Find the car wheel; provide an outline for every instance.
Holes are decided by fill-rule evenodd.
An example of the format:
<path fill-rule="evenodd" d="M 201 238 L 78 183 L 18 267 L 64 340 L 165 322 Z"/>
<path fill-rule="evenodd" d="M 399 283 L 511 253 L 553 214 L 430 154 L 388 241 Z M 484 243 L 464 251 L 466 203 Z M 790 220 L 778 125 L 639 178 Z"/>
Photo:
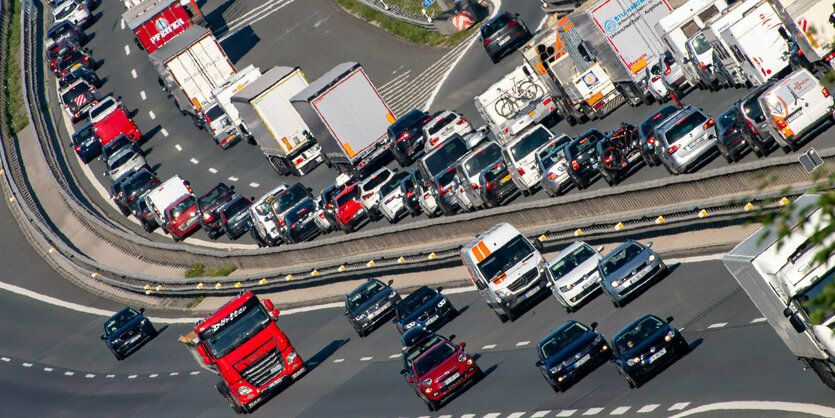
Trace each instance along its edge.
<path fill-rule="evenodd" d="M 148 233 L 152 233 L 153 231 L 153 226 L 149 224 L 143 223 L 142 222 L 143 229 Z"/>
<path fill-rule="evenodd" d="M 685 355 L 689 354 L 692 350 L 690 346 L 686 341 L 680 334 L 680 338 L 678 341 L 678 350 L 680 355 Z"/>
<path fill-rule="evenodd" d="M 579 180 L 573 177 L 571 177 L 572 181 L 577 189 L 578 190 L 582 190 L 585 188 L 582 182 L 582 181 Z"/>
<path fill-rule="evenodd" d="M 614 178 L 615 177 L 607 173 L 603 172 L 603 177 L 605 181 L 610 187 L 615 185 L 616 183 Z"/>
<path fill-rule="evenodd" d="M 500 59 L 498 57 L 491 55 L 489 55 L 489 57 L 494 65 L 498 63 Z"/>
<path fill-rule="evenodd" d="M 474 378 L 476 381 L 480 381 L 484 379 L 485 375 L 483 371 L 480 367 L 477 366 L 476 369 L 474 376 Z"/>
<path fill-rule="evenodd" d="M 504 314 L 498 311 L 494 311 L 499 319 L 502 323 L 506 323 L 507 322 L 509 318 Z"/>
<path fill-rule="evenodd" d="M 784 153 L 788 154 L 792 152 L 792 148 L 789 146 L 781 146 L 781 150 L 782 149 Z"/>
<path fill-rule="evenodd" d="M 245 414 L 246 410 L 234 400 L 226 385 L 222 382 L 218 382 L 216 385 L 217 389 L 227 402 L 236 414 Z"/>
<path fill-rule="evenodd" d="M 722 150 L 720 150 L 727 163 L 732 163 L 734 162 L 734 158 L 726 151 Z"/>
<path fill-rule="evenodd" d="M 566 313 L 570 313 L 569 314 L 574 312 L 574 308 L 570 306 L 564 306 L 564 309 Z"/>
<path fill-rule="evenodd" d="M 666 164 L 664 163 L 660 164 L 663 165 L 667 172 L 672 175 L 677 175 L 677 173 Z"/>
<path fill-rule="evenodd" d="M 612 299 L 613 306 L 616 308 L 620 308 L 623 307 L 623 303 L 619 301 L 615 300 L 617 299 Z"/>
<path fill-rule="evenodd" d="M 636 377 L 627 372 L 624 372 L 624 377 L 626 381 L 630 388 L 630 389 L 634 389 L 640 387 L 640 383 Z"/>
<path fill-rule="evenodd" d="M 503 312 L 504 314 L 510 322 L 511 322 L 515 321 L 518 317 L 511 309 L 503 308 Z"/>
<path fill-rule="evenodd" d="M 424 402 L 429 410 L 430 412 L 434 412 L 438 410 L 440 406 L 438 401 L 434 401 L 426 397 L 423 397 Z"/>
<path fill-rule="evenodd" d="M 380 218 L 380 214 L 374 209 L 372 209 L 368 211 L 368 212 L 370 220 L 375 222 L 379 220 Z"/>

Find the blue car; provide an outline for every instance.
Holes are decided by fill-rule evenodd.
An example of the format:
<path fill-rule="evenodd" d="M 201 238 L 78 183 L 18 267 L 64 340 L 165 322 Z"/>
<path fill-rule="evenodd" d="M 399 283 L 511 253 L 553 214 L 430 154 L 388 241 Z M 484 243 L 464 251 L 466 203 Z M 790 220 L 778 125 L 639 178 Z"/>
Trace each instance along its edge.
<path fill-rule="evenodd" d="M 101 153 L 101 144 L 99 139 L 96 134 L 92 123 L 88 123 L 72 134 L 71 139 L 73 147 L 77 155 L 85 164 L 88 163 L 95 158 Z"/>
<path fill-rule="evenodd" d="M 536 364 L 545 379 L 556 393 L 564 390 L 568 387 L 607 361 L 612 358 L 612 350 L 603 335 L 595 331 L 598 324 L 594 321 L 590 327 L 573 320 L 567 322 L 544 338 L 538 344 L 538 353 L 539 359 Z"/>
<path fill-rule="evenodd" d="M 433 331 L 438 329 L 443 325 L 457 316 L 458 312 L 447 298 L 440 293 L 444 288 L 438 287 L 436 291 L 426 286 L 423 286 L 402 300 L 397 306 L 395 312 L 395 317 L 392 322 L 397 326 L 398 331 L 402 334 L 415 326 L 420 325 L 428 330 Z"/>
<path fill-rule="evenodd" d="M 630 388 L 637 388 L 649 377 L 677 359 L 689 353 L 691 349 L 679 330 L 670 326 L 673 317 L 669 317 L 665 320 L 650 314 L 645 314 L 628 325 L 616 334 L 612 340 L 615 352 L 613 360 L 620 375 L 624 377 Z"/>

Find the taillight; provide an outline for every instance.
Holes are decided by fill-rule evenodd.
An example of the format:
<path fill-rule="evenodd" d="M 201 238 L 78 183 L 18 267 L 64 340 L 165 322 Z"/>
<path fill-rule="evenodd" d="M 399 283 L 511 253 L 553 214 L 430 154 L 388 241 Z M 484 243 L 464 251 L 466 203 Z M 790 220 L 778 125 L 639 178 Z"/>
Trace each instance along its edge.
<path fill-rule="evenodd" d="M 829 91 L 825 88 L 823 88 L 821 92 L 822 94 L 825 98 L 829 98 L 830 96 L 830 95 Z"/>
<path fill-rule="evenodd" d="M 456 123 L 459 125 L 467 123 L 467 120 L 463 118 L 462 118 Z"/>
<path fill-rule="evenodd" d="M 681 146 L 677 144 L 668 148 L 668 151 L 667 149 L 668 154 L 672 154 L 676 152 L 680 147 Z"/>
<path fill-rule="evenodd" d="M 663 74 L 665 75 L 669 75 L 671 73 L 671 69 L 669 65 L 665 62 L 665 66 L 666 68 Z"/>
<path fill-rule="evenodd" d="M 407 132 L 403 132 L 396 140 L 397 143 L 401 142 L 409 137 L 409 133 Z"/>
<path fill-rule="evenodd" d="M 520 168 L 517 169 L 517 172 L 520 174 L 518 175 L 524 176 L 525 174 L 525 173 L 524 169 L 520 167 Z"/>
<path fill-rule="evenodd" d="M 441 191 L 440 195 L 443 196 L 447 194 L 451 189 L 451 187 L 444 187 L 440 189 L 442 190 Z"/>
<path fill-rule="evenodd" d="M 611 156 L 607 156 L 604 158 L 604 162 L 608 164 L 609 163 L 612 161 L 612 157 Z"/>
<path fill-rule="evenodd" d="M 406 196 L 408 198 L 412 198 L 414 196 L 415 192 L 413 190 L 408 192 L 407 191 Z"/>
<path fill-rule="evenodd" d="M 85 56 L 82 61 L 83 62 L 85 62 L 89 60 L 89 56 Z"/>
<path fill-rule="evenodd" d="M 284 225 L 285 227 L 285 224 L 283 220 L 281 219 L 279 219 L 278 222 L 279 225 L 283 227 Z"/>
<path fill-rule="evenodd" d="M 479 186 L 477 184 L 473 183 L 471 183 L 471 187 L 473 190 L 477 190 Z"/>
<path fill-rule="evenodd" d="M 558 176 L 558 174 L 556 173 L 550 172 L 552 173 L 548 173 L 547 178 L 550 180 L 555 180 Z"/>
<path fill-rule="evenodd" d="M 77 145 L 75 147 L 76 152 L 80 152 L 81 151 L 81 147 Z"/>
<path fill-rule="evenodd" d="M 651 82 L 655 82 L 659 80 L 660 80 L 661 77 L 659 76 L 653 76 L 651 80 L 653 81 Z"/>
<path fill-rule="evenodd" d="M 800 49 L 799 48 L 797 54 L 798 56 L 802 56 L 804 55 L 802 50 Z"/>
<path fill-rule="evenodd" d="M 699 67 L 702 71 L 706 71 L 706 66 L 703 62 L 699 62 Z"/>
<path fill-rule="evenodd" d="M 517 21 L 512 21 L 508 23 L 507 26 L 509 28 L 515 27 L 517 25 Z"/>
<path fill-rule="evenodd" d="M 715 121 L 713 119 L 709 119 L 706 123 L 703 124 L 703 129 L 707 129 L 715 125 Z"/>
<path fill-rule="evenodd" d="M 777 121 L 777 124 L 778 128 L 783 129 L 787 127 L 787 122 L 783 119 L 781 119 Z"/>
<path fill-rule="evenodd" d="M 207 222 L 208 222 L 212 220 L 212 216 L 210 212 L 209 214 L 208 212 L 203 214 L 203 220 Z"/>
<path fill-rule="evenodd" d="M 488 38 L 489 39 L 485 39 L 483 42 L 483 46 L 485 46 L 489 43 L 490 43 L 491 40 Z"/>
<path fill-rule="evenodd" d="M 322 213 L 319 213 L 319 217 L 322 219 L 325 219 L 325 215 L 323 211 Z"/>
<path fill-rule="evenodd" d="M 430 145 L 434 146 L 438 141 L 440 139 L 437 137 L 430 140 Z"/>
<path fill-rule="evenodd" d="M 758 131 L 751 122 L 746 119 L 746 122 L 749 128 L 754 135 L 758 135 Z"/>
<path fill-rule="evenodd" d="M 486 186 L 485 186 L 487 190 L 489 190 L 493 188 L 496 184 L 497 182 L 493 181 L 495 182 L 487 182 Z"/>
<path fill-rule="evenodd" d="M 650 144 L 654 144 L 655 143 L 655 139 L 653 135 L 652 137 L 649 137 L 647 141 L 649 145 Z"/>
<path fill-rule="evenodd" d="M 579 170 L 580 167 L 576 160 L 572 160 L 571 165 L 574 170 Z"/>
<path fill-rule="evenodd" d="M 363 196 L 363 200 L 367 200 L 372 197 L 374 193 L 368 193 L 364 195 Z"/>

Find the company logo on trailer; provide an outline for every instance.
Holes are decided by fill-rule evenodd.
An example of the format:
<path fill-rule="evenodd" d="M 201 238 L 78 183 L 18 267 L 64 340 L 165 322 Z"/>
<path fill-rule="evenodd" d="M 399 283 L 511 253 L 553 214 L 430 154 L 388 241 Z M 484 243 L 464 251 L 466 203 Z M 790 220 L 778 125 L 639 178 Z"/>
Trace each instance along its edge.
<path fill-rule="evenodd" d="M 169 26 L 169 22 L 163 17 L 156 20 L 155 25 L 158 31 L 162 32 Z"/>
<path fill-rule="evenodd" d="M 157 28 L 158 33 L 151 37 L 151 42 L 155 43 L 163 39 L 169 35 L 176 30 L 182 27 L 185 23 L 182 19 L 178 19 L 173 22 L 169 23 L 169 21 L 163 17 L 161 17 L 154 22 L 156 30 Z"/>
<path fill-rule="evenodd" d="M 623 21 L 648 0 L 635 0 L 631 5 L 615 15 L 604 22 L 603 27 L 604 31 L 608 33 L 612 33 L 617 31 L 619 24 Z"/>
<path fill-rule="evenodd" d="M 591 87 L 592 86 L 598 82 L 597 76 L 591 71 L 587 73 L 582 78 L 587 87 Z"/>

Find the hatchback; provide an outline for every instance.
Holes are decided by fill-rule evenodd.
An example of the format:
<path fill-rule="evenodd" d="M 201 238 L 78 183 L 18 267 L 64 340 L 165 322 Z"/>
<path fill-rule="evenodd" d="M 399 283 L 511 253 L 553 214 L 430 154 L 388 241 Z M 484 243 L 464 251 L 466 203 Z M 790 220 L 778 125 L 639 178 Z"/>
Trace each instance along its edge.
<path fill-rule="evenodd" d="M 545 379 L 555 392 L 564 391 L 569 386 L 597 368 L 608 360 L 612 358 L 612 349 L 601 333 L 596 332 L 597 322 L 593 322 L 590 327 L 573 320 L 566 323 L 541 340 L 538 345 L 537 353 L 539 358 L 536 364 Z"/>
<path fill-rule="evenodd" d="M 612 186 L 616 184 L 632 171 L 636 166 L 643 162 L 640 152 L 640 138 L 636 127 L 627 123 L 622 123 L 620 127 L 606 136 L 605 138 L 597 142 L 596 147 L 598 168 L 603 178 L 608 185 Z"/>
<path fill-rule="evenodd" d="M 492 141 L 488 141 L 478 146 L 461 158 L 456 166 L 456 175 L 459 181 L 459 185 L 456 191 L 456 196 L 461 207 L 470 210 L 484 207 L 484 203 L 481 197 L 480 188 L 478 181 L 479 174 L 488 166 L 502 159 L 501 148 L 498 144 Z"/>
<path fill-rule="evenodd" d="M 406 209 L 404 202 L 400 185 L 402 181 L 409 177 L 409 172 L 397 172 L 382 184 L 377 193 L 379 194 L 377 207 L 382 215 L 392 224 L 397 222 L 402 215 L 406 214 Z"/>
<path fill-rule="evenodd" d="M 160 183 L 159 178 L 147 168 L 143 168 L 129 176 L 126 176 L 125 180 L 121 183 L 121 188 L 118 193 L 114 198 L 115 202 L 125 216 L 131 213 L 137 199 L 147 191 L 152 189 Z"/>
<path fill-rule="evenodd" d="M 708 115 L 700 109 L 687 106 L 669 118 L 660 126 L 656 128 L 656 136 L 658 144 L 654 151 L 666 169 L 672 174 L 681 174 L 701 162 L 716 150 L 717 144 L 715 121 Z"/>
<path fill-rule="evenodd" d="M 519 191 L 516 185 L 512 180 L 509 166 L 501 159 L 483 170 L 479 175 L 479 179 L 478 184 L 481 191 L 482 199 L 487 207 L 496 207 L 508 202 L 518 195 Z"/>
<path fill-rule="evenodd" d="M 58 79 L 59 89 L 64 89 L 78 80 L 82 80 L 86 82 L 91 86 L 98 88 L 102 86 L 102 82 L 94 71 L 79 67 L 71 69 L 69 73 Z"/>
<path fill-rule="evenodd" d="M 250 214 L 253 221 L 253 227 L 251 231 L 254 231 L 254 237 L 260 246 L 274 246 L 279 244 L 281 240 L 278 224 L 270 209 L 268 201 L 272 201 L 277 196 L 290 187 L 287 184 L 282 182 L 264 195 L 253 204 L 250 209 Z"/>
<path fill-rule="evenodd" d="M 394 314 L 395 309 L 401 298 L 398 292 L 391 287 L 393 280 L 384 283 L 375 278 L 371 278 L 345 296 L 345 315 L 354 330 L 362 337 L 374 330 L 383 320 Z"/>
<path fill-rule="evenodd" d="M 91 55 L 85 51 L 74 49 L 55 60 L 53 71 L 56 77 L 61 77 L 66 76 L 69 72 L 78 68 L 82 68 L 89 71 L 95 70 L 97 66 Z"/>
<path fill-rule="evenodd" d="M 740 160 L 748 147 L 744 139 L 740 125 L 733 108 L 730 108 L 716 118 L 716 124 L 718 139 L 718 147 L 723 156 L 728 163 L 734 162 Z"/>
<path fill-rule="evenodd" d="M 566 145 L 573 139 L 566 136 L 564 142 L 562 138 L 558 138 L 540 147 L 536 152 L 536 157 L 539 168 L 542 173 L 541 186 L 548 196 L 553 197 L 563 194 L 573 184 L 567 170 L 567 164 L 565 156 Z"/>
<path fill-rule="evenodd" d="M 107 169 L 106 175 L 113 181 L 115 181 L 128 173 L 143 167 L 147 168 L 148 167 L 147 163 L 141 153 L 131 148 L 123 148 L 106 161 Z"/>
<path fill-rule="evenodd" d="M 430 121 L 423 126 L 423 135 L 425 139 L 425 153 L 436 148 L 452 135 L 457 134 L 463 137 L 472 132 L 473 128 L 467 120 L 462 115 L 450 110 L 446 110 L 435 113 Z"/>
<path fill-rule="evenodd" d="M 457 316 L 458 312 L 446 296 L 442 295 L 443 288 L 432 289 L 426 286 L 422 286 L 403 299 L 396 307 L 395 317 L 392 321 L 401 334 L 410 329 L 419 325 L 426 330 L 435 331 Z"/>
<path fill-rule="evenodd" d="M 422 209 L 421 202 L 422 199 L 421 186 L 417 185 L 414 180 L 413 173 L 409 173 L 409 176 L 402 179 L 400 185 L 401 195 L 403 202 L 403 206 L 410 216 L 416 216 L 421 213 Z"/>
<path fill-rule="evenodd" d="M 769 122 L 759 105 L 758 98 L 775 83 L 775 80 L 769 80 L 768 82 L 755 88 L 734 103 L 733 107 L 736 117 L 740 122 L 740 129 L 744 139 L 756 156 L 761 157 L 769 152 L 771 147 L 776 143 L 769 129 Z"/>
<path fill-rule="evenodd" d="M 422 129 L 425 124 L 429 122 L 432 118 L 428 113 L 417 109 L 413 109 L 399 118 L 387 128 L 387 135 L 389 142 L 389 148 L 396 161 L 403 167 L 409 166 L 417 155 L 423 152 L 425 147 L 425 139 Z"/>
<path fill-rule="evenodd" d="M 226 234 L 230 239 L 235 240 L 248 231 L 252 226 L 252 221 L 249 214 L 249 210 L 252 204 L 250 199 L 240 195 L 236 195 L 232 200 L 222 207 L 219 211 L 221 217 L 223 221 L 223 227 Z"/>
<path fill-rule="evenodd" d="M 336 222 L 343 231 L 343 232 L 348 233 L 358 229 L 361 224 L 370 219 L 367 211 L 361 201 L 360 187 L 358 183 L 354 183 L 346 188 L 343 192 L 336 196 L 334 204 L 336 208 Z"/>
<path fill-rule="evenodd" d="M 84 45 L 87 41 L 87 36 L 78 26 L 66 21 L 56 24 L 46 32 L 46 47 L 49 51 L 55 44 L 71 43 L 75 43 L 79 45 Z"/>
<path fill-rule="evenodd" d="M 393 177 L 397 170 L 392 170 L 386 167 L 382 167 L 362 180 L 359 184 L 362 202 L 370 218 L 375 221 L 379 219 L 381 215 L 378 205 L 380 201 L 380 196 L 376 193 L 382 186 L 386 182 Z"/>
<path fill-rule="evenodd" d="M 277 223 L 277 232 L 282 236 L 286 236 L 286 226 L 284 223 L 284 217 L 289 210 L 306 198 L 313 198 L 310 188 L 306 187 L 302 183 L 297 183 L 276 195 L 266 200 L 272 213 L 272 217 Z"/>
<path fill-rule="evenodd" d="M 480 27 L 480 31 L 481 39 L 486 52 L 493 63 L 497 63 L 505 56 L 513 52 L 520 46 L 525 44 L 532 36 L 530 32 L 518 14 L 512 14 L 508 12 L 504 12 L 490 19 Z"/>
<path fill-rule="evenodd" d="M 648 378 L 653 374 L 676 359 L 687 354 L 692 350 L 679 330 L 670 326 L 673 317 L 668 317 L 666 321 L 654 315 L 645 314 L 626 326 L 613 337 L 614 356 L 613 360 L 619 373 L 627 382 L 630 388 L 637 388 Z"/>
<path fill-rule="evenodd" d="M 88 8 L 83 4 L 75 0 L 67 0 L 53 7 L 52 12 L 55 24 L 67 21 L 83 28 L 88 26 L 93 22 L 93 17 Z"/>
<path fill-rule="evenodd" d="M 95 131 L 92 123 L 87 123 L 76 131 L 71 136 L 71 142 L 75 151 L 78 156 L 85 164 L 89 162 L 101 153 L 102 148 Z"/>
<path fill-rule="evenodd" d="M 673 105 L 666 105 L 656 111 L 648 117 L 640 124 L 638 128 L 641 139 L 641 145 L 640 152 L 645 162 L 650 166 L 657 166 L 660 162 L 654 151 L 657 141 L 655 137 L 655 128 L 665 121 L 668 118 L 680 110 L 678 107 Z"/>
<path fill-rule="evenodd" d="M 657 253 L 650 249 L 652 241 L 645 245 L 633 240 L 629 240 L 614 249 L 600 260 L 598 264 L 598 270 L 604 291 L 608 294 L 615 308 L 624 306 L 628 299 L 635 296 L 637 291 L 667 273 L 667 268 Z"/>
<path fill-rule="evenodd" d="M 322 232 L 316 222 L 315 216 L 316 205 L 314 200 L 310 198 L 306 198 L 286 213 L 284 220 L 286 226 L 284 239 L 289 243 L 297 243 L 311 240 Z"/>
<path fill-rule="evenodd" d="M 224 233 L 223 224 L 219 211 L 222 207 L 235 198 L 237 194 L 234 191 L 234 186 L 230 187 L 221 182 L 204 194 L 198 198 L 198 205 L 201 215 L 201 224 L 210 239 L 215 239 Z"/>
<path fill-rule="evenodd" d="M 548 262 L 549 279 L 551 280 L 551 289 L 556 299 L 568 313 L 575 311 L 591 294 L 600 289 L 600 277 L 597 266 L 602 257 L 599 252 L 604 248 L 599 246 L 596 250 L 583 241 L 576 241 L 563 250 Z"/>
<path fill-rule="evenodd" d="M 581 190 L 587 187 L 600 175 L 596 153 L 596 144 L 606 136 L 594 128 L 581 135 L 566 145 L 566 155 L 565 157 L 568 162 L 568 173 L 577 189 Z"/>

